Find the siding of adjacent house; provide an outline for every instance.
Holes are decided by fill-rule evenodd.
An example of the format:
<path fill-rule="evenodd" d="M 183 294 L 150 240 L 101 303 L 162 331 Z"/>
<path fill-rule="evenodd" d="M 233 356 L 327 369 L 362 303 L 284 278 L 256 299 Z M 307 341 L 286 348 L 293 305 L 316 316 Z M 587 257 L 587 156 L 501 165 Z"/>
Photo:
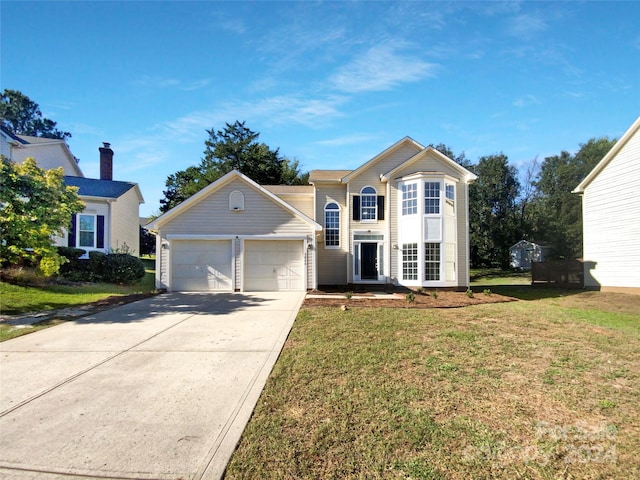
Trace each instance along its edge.
<path fill-rule="evenodd" d="M 349 240 L 348 224 L 346 204 L 346 186 L 343 184 L 330 184 L 320 183 L 316 185 L 316 202 L 315 221 L 324 227 L 325 204 L 332 202 L 336 202 L 340 207 L 340 248 L 328 248 L 325 246 L 324 231 L 320 234 L 318 242 L 318 285 L 344 285 L 348 283 L 347 276 L 347 271 L 348 255 L 347 248 Z"/>
<path fill-rule="evenodd" d="M 78 176 L 82 177 L 84 176 L 72 156 L 66 151 L 67 147 L 60 141 L 45 139 L 55 143 L 31 144 L 11 148 L 10 159 L 17 163 L 22 163 L 26 158 L 31 157 L 35 159 L 40 168 L 47 170 L 62 166 L 66 175 Z"/>
<path fill-rule="evenodd" d="M 139 211 L 139 198 L 137 194 L 136 188 L 131 188 L 112 203 L 111 228 L 111 239 L 109 244 L 112 249 L 120 249 L 124 247 L 124 243 L 129 249 L 129 253 L 139 256 L 140 254 Z"/>
<path fill-rule="evenodd" d="M 235 178 L 216 190 L 160 227 L 161 240 L 166 242 L 169 235 L 189 235 L 195 232 L 200 236 L 211 235 L 227 236 L 231 238 L 238 236 L 264 236 L 305 237 L 312 243 L 315 232 L 308 223 L 297 217 L 263 193 L 253 188 L 241 179 Z M 169 250 L 160 248 L 160 283 L 164 286 L 168 285 L 168 266 Z M 244 210 L 236 212 L 229 209 L 229 194 L 237 190 L 244 194 Z M 241 242 L 236 241 L 236 260 L 235 269 L 237 285 L 242 285 L 242 270 L 239 259 L 241 258 Z M 313 262 L 307 262 L 307 285 L 315 285 L 314 278 Z"/>
<path fill-rule="evenodd" d="M 86 206 L 80 214 L 96 215 L 100 215 L 104 216 L 105 222 L 105 226 L 110 224 L 111 218 L 111 214 L 112 212 L 109 203 L 105 200 L 87 200 L 86 198 L 82 200 Z M 54 244 L 58 246 L 68 246 L 68 236 L 65 231 L 64 237 L 54 237 L 53 240 Z M 104 237 L 104 246 L 109 247 L 111 240 L 111 234 L 109 228 L 105 228 Z M 77 246 L 80 248 L 87 250 L 97 250 L 93 249 Z M 99 250 L 103 252 L 103 249 Z"/>
<path fill-rule="evenodd" d="M 640 290 L 640 197 L 638 193 L 640 186 L 640 129 L 636 132 L 584 190 L 583 203 L 585 282 L 586 287 L 616 288 L 625 287 Z"/>

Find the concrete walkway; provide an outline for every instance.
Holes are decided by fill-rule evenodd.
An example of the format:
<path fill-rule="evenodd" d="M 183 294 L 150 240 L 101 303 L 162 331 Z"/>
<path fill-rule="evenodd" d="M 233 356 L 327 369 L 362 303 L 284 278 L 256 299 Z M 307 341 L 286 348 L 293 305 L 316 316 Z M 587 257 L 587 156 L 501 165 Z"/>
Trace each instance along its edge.
<path fill-rule="evenodd" d="M 304 292 L 291 293 L 227 294 L 166 294 L 126 305 L 8 341 L 0 344 L 0 479 L 44 480 L 80 478 L 157 479 L 219 479 L 222 474 L 289 332 L 304 297 Z"/>

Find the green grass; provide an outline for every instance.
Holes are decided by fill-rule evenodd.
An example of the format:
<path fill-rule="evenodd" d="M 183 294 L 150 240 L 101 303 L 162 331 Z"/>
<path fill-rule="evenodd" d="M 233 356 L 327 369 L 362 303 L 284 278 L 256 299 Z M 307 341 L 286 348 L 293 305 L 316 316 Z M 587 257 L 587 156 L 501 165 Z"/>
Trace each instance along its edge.
<path fill-rule="evenodd" d="M 118 285 L 99 283 L 68 286 L 62 285 L 38 286 L 21 286 L 0 282 L 0 313 L 11 315 L 76 306 L 93 302 L 115 295 L 126 295 L 134 293 L 145 293 L 155 290 L 153 271 L 147 271 L 144 278 L 139 282 L 133 285 Z"/>
<path fill-rule="evenodd" d="M 640 470 L 636 452 L 640 451 L 640 364 L 637 353 L 640 349 L 640 297 L 591 292 L 574 292 L 509 303 L 489 304 L 453 309 L 360 308 L 343 311 L 335 307 L 302 308 L 226 472 L 226 478 L 305 479 L 469 479 L 639 478 Z"/>

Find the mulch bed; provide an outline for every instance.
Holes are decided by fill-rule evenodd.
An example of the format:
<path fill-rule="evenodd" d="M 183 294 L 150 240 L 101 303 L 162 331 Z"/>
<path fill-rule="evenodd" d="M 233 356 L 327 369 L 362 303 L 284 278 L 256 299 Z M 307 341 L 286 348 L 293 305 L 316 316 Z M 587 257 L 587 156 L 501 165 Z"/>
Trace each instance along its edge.
<path fill-rule="evenodd" d="M 415 293 L 415 298 L 413 302 L 407 301 L 406 293 L 393 293 L 381 298 L 368 293 L 354 293 L 353 297 L 349 299 L 345 297 L 335 298 L 336 292 L 312 291 L 312 295 L 319 295 L 323 298 L 305 298 L 303 307 L 338 307 L 355 308 L 368 307 L 399 308 L 457 308 L 472 305 L 510 302 L 518 299 L 493 293 L 487 294 L 480 292 L 474 292 L 474 297 L 469 297 L 465 292 L 439 291 L 436 299 L 431 293 Z"/>

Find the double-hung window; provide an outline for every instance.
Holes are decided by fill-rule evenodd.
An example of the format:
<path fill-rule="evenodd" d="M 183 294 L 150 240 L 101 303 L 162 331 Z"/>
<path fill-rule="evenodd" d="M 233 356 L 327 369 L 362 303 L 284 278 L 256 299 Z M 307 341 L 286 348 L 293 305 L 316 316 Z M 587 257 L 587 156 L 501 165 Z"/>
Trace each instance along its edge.
<path fill-rule="evenodd" d="M 361 202 L 360 207 L 361 211 L 360 218 L 363 221 L 374 221 L 378 218 L 377 215 L 377 194 L 376 189 L 370 186 L 366 186 L 361 191 Z"/>
<path fill-rule="evenodd" d="M 340 247 L 340 209 L 338 205 L 332 202 L 327 204 L 325 207 L 325 247 Z"/>
<path fill-rule="evenodd" d="M 418 205 L 417 200 L 417 183 L 413 183 L 409 184 L 402 184 L 402 215 L 409 215 L 416 214 Z"/>
<path fill-rule="evenodd" d="M 424 214 L 440 214 L 440 182 L 424 182 L 425 199 L 425 203 Z"/>
<path fill-rule="evenodd" d="M 96 245 L 96 219 L 95 215 L 88 215 L 82 214 L 78 216 L 78 239 L 79 237 L 78 247 L 85 247 L 94 248 Z"/>
<path fill-rule="evenodd" d="M 440 281 L 440 243 L 425 243 L 425 281 Z"/>

